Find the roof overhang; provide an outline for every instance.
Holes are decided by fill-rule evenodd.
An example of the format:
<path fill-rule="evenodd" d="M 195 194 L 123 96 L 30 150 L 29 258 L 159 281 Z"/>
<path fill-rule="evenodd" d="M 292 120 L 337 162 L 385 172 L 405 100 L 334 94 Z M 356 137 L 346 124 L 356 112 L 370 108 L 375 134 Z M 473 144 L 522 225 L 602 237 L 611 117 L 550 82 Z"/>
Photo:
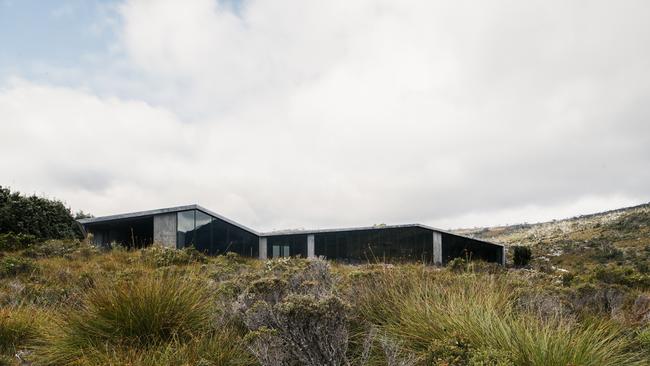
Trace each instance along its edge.
<path fill-rule="evenodd" d="M 173 207 L 128 213 L 105 216 L 93 218 L 81 219 L 77 221 L 83 225 L 106 223 L 113 221 L 128 219 L 150 217 L 157 215 L 193 210 L 201 211 L 206 214 L 210 215 L 258 236 L 260 235 L 258 232 L 246 226 L 236 222 L 221 215 L 196 204 L 191 205 L 177 206 Z"/>

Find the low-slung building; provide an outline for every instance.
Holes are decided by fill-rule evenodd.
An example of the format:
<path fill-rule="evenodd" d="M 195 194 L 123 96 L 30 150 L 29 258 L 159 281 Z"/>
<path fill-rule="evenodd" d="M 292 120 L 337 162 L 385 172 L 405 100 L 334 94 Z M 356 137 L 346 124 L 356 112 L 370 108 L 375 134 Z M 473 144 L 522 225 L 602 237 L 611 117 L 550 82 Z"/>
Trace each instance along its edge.
<path fill-rule="evenodd" d="M 505 250 L 503 245 L 464 236 L 420 224 L 388 225 L 318 230 L 292 230 L 261 233 L 197 205 L 189 205 L 79 220 L 88 234 L 92 234 L 94 243 L 98 245 L 117 243 L 129 247 L 144 247 L 154 243 L 173 248 L 183 248 L 191 246 L 207 254 L 215 255 L 234 252 L 244 256 L 262 259 L 295 256 L 310 258 L 321 257 L 352 263 L 396 261 L 416 261 L 434 264 L 443 264 L 454 258 L 480 259 L 485 261 L 505 264 Z"/>

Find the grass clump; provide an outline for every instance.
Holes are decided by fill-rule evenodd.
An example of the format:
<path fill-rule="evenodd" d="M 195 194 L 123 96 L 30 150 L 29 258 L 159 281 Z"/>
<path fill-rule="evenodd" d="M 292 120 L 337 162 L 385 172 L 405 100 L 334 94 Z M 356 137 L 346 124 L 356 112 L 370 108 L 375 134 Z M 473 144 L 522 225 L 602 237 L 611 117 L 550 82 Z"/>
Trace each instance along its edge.
<path fill-rule="evenodd" d="M 437 273 L 409 271 L 388 271 L 358 288 L 358 309 L 360 316 L 379 326 L 390 335 L 404 341 L 405 347 L 416 354 L 427 364 L 479 364 L 480 357 L 491 361 L 486 364 L 507 365 L 632 365 L 638 363 L 638 355 L 628 350 L 629 340 L 621 330 L 609 322 L 597 320 L 586 320 L 580 323 L 560 315 L 548 317 L 517 309 L 511 284 L 506 277 L 477 274 L 454 275 L 447 272 Z"/>
<path fill-rule="evenodd" d="M 191 340 L 193 336 L 204 333 L 212 324 L 213 310 L 210 300 L 201 286 L 184 276 L 173 275 L 152 275 L 132 280 L 101 284 L 92 289 L 79 309 L 63 315 L 59 328 L 50 335 L 46 346 L 40 350 L 45 364 L 74 364 L 77 359 L 83 355 L 109 354 L 123 348 L 158 349 L 171 342 L 185 342 Z"/>
<path fill-rule="evenodd" d="M 26 348 L 41 334 L 40 330 L 43 317 L 42 312 L 33 308 L 14 306 L 16 307 L 8 307 L 0 308 L 0 353 L 4 356 L 13 356 L 18 350 Z"/>

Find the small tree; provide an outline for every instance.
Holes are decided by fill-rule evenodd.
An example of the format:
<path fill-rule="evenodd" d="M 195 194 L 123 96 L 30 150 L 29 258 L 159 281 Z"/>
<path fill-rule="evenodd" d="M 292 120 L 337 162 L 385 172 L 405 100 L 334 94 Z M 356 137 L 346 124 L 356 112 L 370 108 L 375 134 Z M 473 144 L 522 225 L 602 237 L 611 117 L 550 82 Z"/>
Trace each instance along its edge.
<path fill-rule="evenodd" d="M 513 249 L 513 261 L 516 266 L 525 266 L 529 264 L 532 258 L 532 252 L 530 248 L 525 246 L 514 246 Z"/>

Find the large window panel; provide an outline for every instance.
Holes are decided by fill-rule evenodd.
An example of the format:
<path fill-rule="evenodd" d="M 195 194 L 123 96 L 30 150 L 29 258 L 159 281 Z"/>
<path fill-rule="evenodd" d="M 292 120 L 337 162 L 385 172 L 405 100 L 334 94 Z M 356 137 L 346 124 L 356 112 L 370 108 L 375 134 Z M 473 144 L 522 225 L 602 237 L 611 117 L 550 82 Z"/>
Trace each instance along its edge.
<path fill-rule="evenodd" d="M 195 210 L 189 211 L 177 212 L 177 248 L 182 248 L 193 245 L 194 240 L 195 218 Z"/>
<path fill-rule="evenodd" d="M 212 250 L 212 254 L 225 254 L 228 247 L 229 241 L 228 229 L 229 225 L 223 221 L 215 218 L 212 222 L 211 227 L 212 227 L 213 243 Z"/>
<path fill-rule="evenodd" d="M 290 257 L 299 256 L 305 258 L 307 257 L 307 235 L 303 234 L 296 235 L 271 236 L 267 239 L 268 253 L 272 253 L 272 258 L 283 257 Z"/>
<path fill-rule="evenodd" d="M 200 211 L 196 211 L 195 222 L 195 237 L 193 243 L 196 249 L 202 252 L 209 253 L 211 252 L 212 242 L 212 232 L 211 227 L 212 217 Z"/>

